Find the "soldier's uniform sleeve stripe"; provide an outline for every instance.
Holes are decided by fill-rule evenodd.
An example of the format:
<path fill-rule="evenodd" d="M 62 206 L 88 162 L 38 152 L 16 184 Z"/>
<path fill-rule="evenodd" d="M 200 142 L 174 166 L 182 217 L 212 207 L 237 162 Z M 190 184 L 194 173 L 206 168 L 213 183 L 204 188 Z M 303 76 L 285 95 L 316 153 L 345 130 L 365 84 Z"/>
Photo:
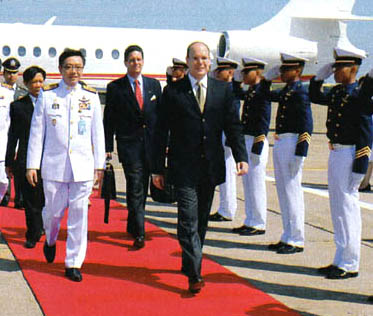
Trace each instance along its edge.
<path fill-rule="evenodd" d="M 309 145 L 311 141 L 311 137 L 309 133 L 306 132 L 304 133 L 300 135 L 299 135 L 297 143 L 298 144 L 305 141 L 306 141 Z"/>
<path fill-rule="evenodd" d="M 356 151 L 355 155 L 355 159 L 358 159 L 364 156 L 368 156 L 369 157 L 371 153 L 371 148 L 370 150 L 369 146 L 367 146 L 363 148 L 357 151 Z"/>
<path fill-rule="evenodd" d="M 265 135 L 263 134 L 261 135 L 260 135 L 256 137 L 255 136 L 254 143 L 256 143 L 263 142 L 265 139 Z"/>

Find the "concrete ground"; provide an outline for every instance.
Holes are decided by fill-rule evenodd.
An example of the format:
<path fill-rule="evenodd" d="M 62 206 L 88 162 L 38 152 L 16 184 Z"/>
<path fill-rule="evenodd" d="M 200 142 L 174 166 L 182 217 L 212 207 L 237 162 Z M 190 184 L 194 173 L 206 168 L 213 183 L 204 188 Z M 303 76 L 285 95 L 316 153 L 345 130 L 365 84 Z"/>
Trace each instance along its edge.
<path fill-rule="evenodd" d="M 272 145 L 270 149 L 270 157 L 267 167 L 268 221 L 265 235 L 250 237 L 239 236 L 230 232 L 231 228 L 242 225 L 244 217 L 244 200 L 241 179 L 237 180 L 237 192 L 238 208 L 236 217 L 233 222 L 210 223 L 204 250 L 210 257 L 263 291 L 267 293 L 302 315 L 333 316 L 355 315 L 364 316 L 373 315 L 373 305 L 367 303 L 367 297 L 373 294 L 373 285 L 370 281 L 373 274 L 373 230 L 373 193 L 362 193 L 359 198 L 364 203 L 361 208 L 363 225 L 361 256 L 361 267 L 357 278 L 342 280 L 328 280 L 316 274 L 316 268 L 330 264 L 334 255 L 333 229 L 330 216 L 329 203 L 327 195 L 327 169 L 328 149 L 324 126 L 326 109 L 321 107 L 313 107 L 315 126 L 315 130 L 303 174 L 303 181 L 306 210 L 305 226 L 306 230 L 305 252 L 291 255 L 280 255 L 266 249 L 268 244 L 279 240 L 282 230 L 282 225 L 275 184 L 273 180 Z M 15 260 L 5 242 L 0 242 L 0 315 L 43 315 Z M 174 235 L 176 234 L 176 205 L 163 205 L 153 202 L 149 197 L 147 209 L 147 219 Z M 119 195 L 119 202 L 125 203 L 125 186 L 123 174 L 119 164 L 114 159 Z M 218 187 L 213 204 L 212 213 L 217 210 L 219 200 Z M 273 131 L 269 135 L 270 144 L 273 144 Z"/>

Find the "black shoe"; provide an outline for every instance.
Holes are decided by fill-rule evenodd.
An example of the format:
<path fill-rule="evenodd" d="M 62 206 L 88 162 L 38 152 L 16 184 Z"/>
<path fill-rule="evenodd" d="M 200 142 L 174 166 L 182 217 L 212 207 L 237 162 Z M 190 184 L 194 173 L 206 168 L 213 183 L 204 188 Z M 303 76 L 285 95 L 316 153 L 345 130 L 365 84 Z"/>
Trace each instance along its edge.
<path fill-rule="evenodd" d="M 223 216 L 218 213 L 214 213 L 216 214 L 209 215 L 208 220 L 211 221 L 221 222 L 226 221 L 232 221 L 232 219 L 229 219 Z"/>
<path fill-rule="evenodd" d="M 281 241 L 277 242 L 279 243 L 273 244 L 268 245 L 268 249 L 271 250 L 277 251 L 277 250 L 286 245 L 286 244 Z"/>
<path fill-rule="evenodd" d="M 82 275 L 79 269 L 77 268 L 65 268 L 65 276 L 71 280 L 77 282 L 81 282 L 82 280 Z"/>
<path fill-rule="evenodd" d="M 189 289 L 188 287 L 189 292 L 193 293 L 194 294 L 199 293 L 201 290 L 205 285 L 205 283 L 202 278 L 199 278 L 195 280 L 189 280 Z"/>
<path fill-rule="evenodd" d="M 185 275 L 186 277 L 187 275 L 187 273 L 185 268 L 183 267 L 185 266 L 182 266 L 180 272 L 181 270 L 181 273 Z"/>
<path fill-rule="evenodd" d="M 240 232 L 245 230 L 249 228 L 248 226 L 244 225 L 242 225 L 242 226 L 234 228 L 231 230 L 233 234 L 234 233 L 240 233 Z"/>
<path fill-rule="evenodd" d="M 8 206 L 10 200 L 10 196 L 6 194 L 6 196 L 5 194 L 0 204 L 0 206 L 6 206 L 4 207 Z"/>
<path fill-rule="evenodd" d="M 26 248 L 29 248 L 30 249 L 35 247 L 36 243 L 35 241 L 28 240 L 24 243 L 24 247 Z"/>
<path fill-rule="evenodd" d="M 359 188 L 358 191 L 361 192 L 370 192 L 371 190 L 371 186 L 369 183 L 367 186 L 363 188 Z"/>
<path fill-rule="evenodd" d="M 248 236 L 261 235 L 265 234 L 265 230 L 259 229 L 252 227 L 247 227 L 247 229 L 240 231 L 239 234 L 243 236 Z"/>
<path fill-rule="evenodd" d="M 367 300 L 368 302 L 373 303 L 373 296 L 369 296 Z"/>
<path fill-rule="evenodd" d="M 45 241 L 43 249 L 44 255 L 48 263 L 52 263 L 54 261 L 55 257 L 56 249 L 56 245 L 50 246 L 49 247 L 46 241 Z"/>
<path fill-rule="evenodd" d="M 145 240 L 144 236 L 140 236 L 136 237 L 134 242 L 133 245 L 134 248 L 139 249 L 143 248 L 145 245 Z"/>
<path fill-rule="evenodd" d="M 14 206 L 14 208 L 18 209 L 22 210 L 20 209 L 24 209 L 23 203 L 17 202 L 19 203 L 15 203 Z"/>
<path fill-rule="evenodd" d="M 340 268 L 336 267 L 336 268 L 330 271 L 326 276 L 327 279 L 344 279 L 356 277 L 358 276 L 358 272 L 348 272 Z"/>
<path fill-rule="evenodd" d="M 337 267 L 336 266 L 331 264 L 332 265 L 330 265 L 323 267 L 317 269 L 317 272 L 322 275 L 326 275 L 325 276 L 329 274 L 332 270 L 337 269 Z"/>
<path fill-rule="evenodd" d="M 294 246 L 286 244 L 278 249 L 277 252 L 279 254 L 292 254 L 302 252 L 304 251 L 304 248 L 302 247 Z"/>

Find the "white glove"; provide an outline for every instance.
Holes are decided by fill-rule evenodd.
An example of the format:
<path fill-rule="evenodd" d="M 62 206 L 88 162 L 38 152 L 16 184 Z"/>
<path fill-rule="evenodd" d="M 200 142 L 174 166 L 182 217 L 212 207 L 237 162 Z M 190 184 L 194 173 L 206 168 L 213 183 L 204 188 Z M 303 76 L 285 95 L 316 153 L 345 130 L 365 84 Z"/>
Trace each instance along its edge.
<path fill-rule="evenodd" d="M 330 77 L 333 73 L 333 63 L 328 63 L 319 69 L 316 75 L 315 80 L 318 81 L 322 81 Z"/>
<path fill-rule="evenodd" d="M 234 75 L 233 77 L 234 81 L 238 82 L 242 82 L 243 81 L 243 77 L 242 74 L 241 69 L 237 69 L 234 71 Z"/>
<path fill-rule="evenodd" d="M 267 71 L 264 75 L 264 77 L 267 81 L 271 81 L 276 78 L 280 76 L 280 66 L 278 65 L 279 66 L 275 66 Z"/>
<path fill-rule="evenodd" d="M 305 157 L 303 156 L 299 156 L 295 155 L 293 160 L 292 161 L 290 165 L 290 174 L 293 179 L 295 177 L 302 166 L 305 159 Z"/>
<path fill-rule="evenodd" d="M 363 180 L 364 176 L 364 174 L 356 173 L 352 172 L 352 173 L 349 186 L 350 191 L 352 191 L 357 192 L 362 180 Z"/>
<path fill-rule="evenodd" d="M 172 68 L 172 66 L 168 66 L 166 70 L 166 74 L 170 76 L 172 76 L 172 71 L 173 73 Z"/>
<path fill-rule="evenodd" d="M 250 160 L 251 162 L 254 166 L 259 164 L 260 162 L 260 155 L 254 154 L 255 153 L 250 153 Z"/>

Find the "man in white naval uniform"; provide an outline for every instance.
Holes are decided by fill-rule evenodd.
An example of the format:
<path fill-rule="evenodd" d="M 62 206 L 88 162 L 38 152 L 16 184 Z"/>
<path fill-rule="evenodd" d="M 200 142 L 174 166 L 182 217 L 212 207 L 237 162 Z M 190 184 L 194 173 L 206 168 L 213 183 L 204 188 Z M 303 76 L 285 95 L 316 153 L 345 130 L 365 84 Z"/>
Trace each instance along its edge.
<path fill-rule="evenodd" d="M 7 190 L 8 184 L 8 179 L 5 170 L 5 157 L 7 145 L 8 131 L 10 123 L 10 117 L 9 113 L 10 109 L 10 103 L 13 102 L 14 92 L 11 87 L 6 84 L 1 83 L 0 86 L 0 201 L 2 200 Z"/>
<path fill-rule="evenodd" d="M 348 48 L 336 47 L 334 51 L 335 62 L 324 65 L 310 81 L 309 92 L 312 103 L 328 106 L 328 112 L 326 125 L 329 142 L 328 179 L 328 187 L 331 215 L 334 231 L 334 239 L 336 250 L 332 264 L 318 269 L 318 273 L 329 279 L 344 279 L 358 276 L 360 261 L 362 224 L 358 190 L 361 181 L 367 170 L 369 158 L 372 146 L 372 118 L 373 74 L 372 70 L 362 79 L 360 85 L 356 78 L 359 68 L 366 55 L 364 51 Z M 333 74 L 336 84 L 329 92 L 322 92 L 323 81 Z"/>
<path fill-rule="evenodd" d="M 57 84 L 49 85 L 39 96 L 33 113 L 27 157 L 27 178 L 32 186 L 38 181 L 36 172 L 41 166 L 41 174 L 45 196 L 45 206 L 42 213 L 46 239 L 44 246 L 44 255 L 48 263 L 54 262 L 58 234 L 61 220 L 64 214 L 64 210 L 69 207 L 67 230 L 67 240 L 65 266 L 65 276 L 74 281 L 82 281 L 80 270 L 85 257 L 87 244 L 88 208 L 88 198 L 91 193 L 94 177 L 101 179 L 105 162 L 104 134 L 100 101 L 96 91 L 79 81 L 85 64 L 85 59 L 80 51 L 67 49 L 59 56 L 59 70 L 62 75 L 62 80 Z"/>
<path fill-rule="evenodd" d="M 228 221 L 232 221 L 235 217 L 237 209 L 237 203 L 236 180 L 237 175 L 236 168 L 236 163 L 233 156 L 232 151 L 227 142 L 225 134 L 223 133 L 222 141 L 224 145 L 224 150 L 226 173 L 226 181 L 219 185 L 219 206 L 218 211 L 213 214 L 209 215 L 209 221 L 215 221 L 219 222 Z M 236 61 L 227 58 L 219 57 L 217 59 L 217 66 L 214 71 L 216 80 L 228 82 L 233 90 L 232 81 L 235 69 L 237 69 L 238 65 Z M 239 118 L 240 106 L 240 100 L 236 98 L 233 104 Z"/>

